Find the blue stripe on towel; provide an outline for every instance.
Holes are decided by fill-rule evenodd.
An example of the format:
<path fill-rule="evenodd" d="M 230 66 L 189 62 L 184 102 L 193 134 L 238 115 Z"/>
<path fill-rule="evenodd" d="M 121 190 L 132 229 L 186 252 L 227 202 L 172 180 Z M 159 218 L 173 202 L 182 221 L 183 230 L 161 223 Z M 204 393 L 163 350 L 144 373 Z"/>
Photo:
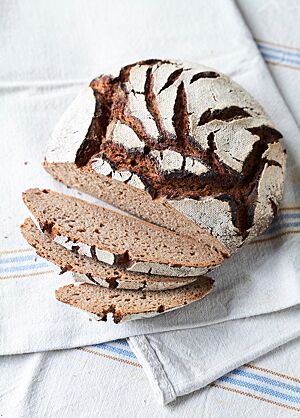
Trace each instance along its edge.
<path fill-rule="evenodd" d="M 267 59 L 273 60 L 278 62 L 283 63 L 291 64 L 296 66 L 300 66 L 300 60 L 293 60 L 283 56 L 277 56 L 271 53 L 262 50 L 261 52 L 264 58 Z"/>
<path fill-rule="evenodd" d="M 299 213 L 282 213 L 282 212 L 277 215 L 277 219 L 286 218 L 299 218 L 300 220 L 300 210 Z"/>
<path fill-rule="evenodd" d="M 277 222 L 273 224 L 272 224 L 265 233 L 266 234 L 271 234 L 274 232 L 281 230 L 285 228 L 291 228 L 291 227 L 295 228 L 299 228 L 300 226 L 300 222 Z"/>
<path fill-rule="evenodd" d="M 299 52 L 295 51 L 289 51 L 279 47 L 266 45 L 267 44 L 261 44 L 259 43 L 258 45 L 259 49 L 262 49 L 270 52 L 271 53 L 286 55 L 291 57 L 291 59 L 300 59 L 300 50 Z"/>
<path fill-rule="evenodd" d="M 34 252 L 34 254 L 21 256 L 7 257 L 5 257 L 1 256 L 0 260 L 0 264 L 14 263 L 25 262 L 23 261 L 28 261 L 40 258 L 41 257 L 37 256 Z"/>
<path fill-rule="evenodd" d="M 277 391 L 267 387 L 245 381 L 240 380 L 226 376 L 224 376 L 219 379 L 219 381 L 232 384 L 233 385 L 256 391 L 256 392 L 275 397 L 275 398 L 291 402 L 293 402 L 300 405 L 300 398 Z"/>
<path fill-rule="evenodd" d="M 12 273 L 20 271 L 31 270 L 37 270 L 41 268 L 44 268 L 49 267 L 49 264 L 45 262 L 40 262 L 36 263 L 27 265 L 13 266 L 2 268 L 0 269 L 0 273 Z"/>
<path fill-rule="evenodd" d="M 126 339 L 117 339 L 119 340 L 115 340 L 114 343 L 117 343 L 127 347 L 129 347 L 129 345 Z"/>
<path fill-rule="evenodd" d="M 110 352 L 125 356 L 126 357 L 136 359 L 136 357 L 133 352 L 132 352 L 128 350 L 122 349 L 106 343 L 100 343 L 102 344 L 97 344 L 92 346 L 95 347 L 106 350 L 106 351 L 110 351 Z"/>
<path fill-rule="evenodd" d="M 253 379 L 273 386 L 292 391 L 297 392 L 295 393 L 300 393 L 300 386 L 297 386 L 285 383 L 272 378 L 267 377 L 259 374 L 239 369 L 237 369 L 233 371 L 232 370 L 231 374 L 239 375 L 244 377 Z"/>
<path fill-rule="evenodd" d="M 283 54 L 280 54 L 276 55 L 275 53 L 264 50 L 261 48 L 259 48 L 264 58 L 267 59 L 273 60 L 277 62 L 291 64 L 296 66 L 300 66 L 300 59 L 294 59 L 290 58 Z"/>

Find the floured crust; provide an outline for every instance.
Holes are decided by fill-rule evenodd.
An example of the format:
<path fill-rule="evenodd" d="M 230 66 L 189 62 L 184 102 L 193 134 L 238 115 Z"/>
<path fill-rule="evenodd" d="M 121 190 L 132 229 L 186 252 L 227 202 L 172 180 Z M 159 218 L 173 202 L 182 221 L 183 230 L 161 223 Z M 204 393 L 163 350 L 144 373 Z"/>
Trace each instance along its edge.
<path fill-rule="evenodd" d="M 96 100 L 93 89 L 90 86 L 83 89 L 63 115 L 60 121 L 56 125 L 51 136 L 46 156 L 48 162 L 74 162 L 78 151 L 84 140 L 88 135 L 91 126 L 95 117 L 96 109 Z M 74 114 L 76 114 L 76 129 L 74 129 Z M 62 153 L 61 144 L 64 143 L 64 152 Z"/>
<path fill-rule="evenodd" d="M 62 273 L 69 271 L 74 272 L 74 277 L 76 281 L 98 284 L 104 287 L 113 288 L 143 290 L 162 290 L 171 289 L 189 284 L 196 280 L 196 277 L 189 279 L 179 279 L 166 276 L 160 276 L 132 273 L 120 268 L 112 267 L 81 255 L 76 251 L 69 251 L 63 248 L 54 242 L 50 236 L 39 231 L 32 219 L 27 218 L 21 226 L 21 230 L 22 234 L 28 243 L 35 249 L 37 254 L 60 267 Z"/>
<path fill-rule="evenodd" d="M 101 76 L 91 83 L 98 106 L 98 115 L 101 108 L 106 109 L 106 117 L 98 136 L 99 152 L 89 153 L 88 157 L 73 162 L 86 171 L 92 170 L 136 188 L 147 191 L 154 199 L 163 199 L 183 214 L 205 228 L 232 252 L 268 227 L 272 220 L 282 194 L 285 165 L 285 154 L 279 141 L 281 134 L 275 130 L 271 121 L 259 104 L 243 89 L 223 74 L 198 64 L 161 60 L 147 60 L 123 67 L 118 77 Z M 59 162 L 64 160 L 65 142 L 56 135 L 56 143 L 61 142 Z M 212 223 L 211 212 L 212 208 L 218 212 Z M 73 124 L 77 125 L 77 111 L 75 107 Z M 82 135 L 82 143 L 90 142 L 86 135 Z M 70 152 L 66 151 L 65 162 L 69 161 Z M 91 120 L 91 125 L 95 124 L 96 111 Z M 76 143 L 70 134 L 69 144 Z M 55 160 L 49 158 L 47 153 L 47 162 Z M 73 153 L 77 155 L 76 146 Z"/>
<path fill-rule="evenodd" d="M 202 277 L 193 283 L 177 289 L 161 291 L 149 291 L 109 289 L 98 286 L 94 286 L 89 284 L 69 285 L 63 287 L 56 290 L 56 298 L 60 301 L 86 311 L 95 316 L 99 320 L 106 321 L 109 314 L 112 314 L 115 323 L 131 319 L 139 319 L 153 316 L 179 308 L 201 299 L 209 293 L 213 287 L 213 280 L 206 277 Z"/>
<path fill-rule="evenodd" d="M 189 198 L 185 198 L 181 200 L 173 200 L 168 202 L 174 207 L 190 219 L 191 219 L 198 224 L 205 224 L 207 229 L 228 248 L 233 251 L 237 248 L 241 246 L 243 242 L 243 238 L 239 232 L 238 228 L 234 226 L 231 220 L 232 216 L 230 205 L 228 201 L 222 201 L 209 196 L 198 200 L 194 200 Z"/>

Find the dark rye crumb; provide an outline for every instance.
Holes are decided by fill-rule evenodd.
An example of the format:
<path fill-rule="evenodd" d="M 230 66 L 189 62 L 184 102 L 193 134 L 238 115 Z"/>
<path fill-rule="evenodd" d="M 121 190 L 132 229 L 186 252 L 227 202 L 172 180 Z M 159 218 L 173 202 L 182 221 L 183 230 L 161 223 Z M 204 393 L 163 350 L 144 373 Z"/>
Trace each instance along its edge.
<path fill-rule="evenodd" d="M 119 323 L 122 319 L 128 315 L 135 315 L 151 313 L 162 313 L 174 308 L 183 306 L 195 301 L 201 299 L 209 293 L 213 286 L 213 280 L 204 277 L 189 285 L 176 289 L 161 291 L 149 291 L 110 289 L 104 288 L 90 284 L 82 284 L 78 286 L 70 285 L 65 286 L 56 290 L 56 298 L 62 302 L 84 310 L 97 316 L 99 320 L 106 321 L 108 314 L 112 314 L 115 323 Z"/>
<path fill-rule="evenodd" d="M 79 243 L 85 243 L 90 247 L 94 245 L 100 250 L 105 250 L 113 256 L 114 265 L 129 269 L 134 262 L 151 263 L 156 263 L 167 266 L 178 267 L 210 267 L 220 264 L 224 256 L 220 252 L 220 245 L 215 245 L 215 239 L 208 233 L 201 235 L 197 240 L 187 235 L 183 236 L 168 230 L 90 203 L 83 200 L 52 191 L 45 191 L 37 189 L 30 189 L 23 193 L 24 202 L 45 231 L 53 237 L 64 236 L 77 243 L 73 249 L 77 253 Z M 95 234 L 95 228 L 99 227 L 99 223 L 103 224 L 100 234 Z M 149 245 L 151 245 L 151 251 L 149 254 Z"/>
<path fill-rule="evenodd" d="M 50 164 L 45 162 L 45 167 L 46 171 L 59 181 L 70 187 L 74 187 L 89 194 L 141 219 L 172 231 L 175 231 L 183 236 L 188 235 L 196 239 L 207 233 L 207 231 L 188 218 L 182 215 L 173 207 L 165 204 L 163 200 L 153 200 L 149 193 L 133 187 L 128 187 L 125 183 L 114 180 L 110 177 L 102 175 L 98 175 L 94 170 L 77 168 L 74 163 L 58 163 Z M 228 257 L 228 252 L 224 246 L 217 240 L 213 238 L 213 244 L 224 258 Z"/>
<path fill-rule="evenodd" d="M 70 271 L 85 275 L 89 280 L 98 285 L 94 277 L 99 277 L 107 282 L 110 288 L 117 288 L 120 283 L 131 282 L 140 283 L 140 290 L 150 287 L 154 290 L 156 284 L 164 283 L 166 286 L 175 287 L 187 284 L 197 279 L 194 276 L 187 279 L 181 278 L 157 275 L 149 275 L 141 273 L 127 271 L 123 269 L 114 267 L 90 258 L 68 250 L 53 241 L 50 236 L 39 231 L 31 219 L 27 218 L 21 226 L 21 231 L 24 238 L 35 250 L 38 255 L 57 265 L 61 270 L 60 274 Z"/>

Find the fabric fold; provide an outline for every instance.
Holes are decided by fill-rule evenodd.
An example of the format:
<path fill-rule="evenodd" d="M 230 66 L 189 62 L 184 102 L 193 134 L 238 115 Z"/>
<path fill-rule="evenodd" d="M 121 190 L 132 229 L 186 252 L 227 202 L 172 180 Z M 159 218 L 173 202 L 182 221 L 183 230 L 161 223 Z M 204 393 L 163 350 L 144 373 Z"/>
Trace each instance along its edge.
<path fill-rule="evenodd" d="M 166 405 L 179 397 L 203 388 L 233 370 L 295 339 L 300 337 L 300 310 L 298 306 L 284 311 L 248 318 L 229 321 L 191 330 L 180 330 L 155 334 L 137 336 L 129 338 L 129 344 L 143 367 L 152 388 L 159 402 Z"/>

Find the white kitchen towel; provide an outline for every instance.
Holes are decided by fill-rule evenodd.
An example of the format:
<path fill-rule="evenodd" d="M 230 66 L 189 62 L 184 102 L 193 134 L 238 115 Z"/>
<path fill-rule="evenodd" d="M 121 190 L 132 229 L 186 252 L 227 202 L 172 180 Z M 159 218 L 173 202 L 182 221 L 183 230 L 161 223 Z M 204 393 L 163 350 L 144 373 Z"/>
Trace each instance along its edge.
<path fill-rule="evenodd" d="M 185 417 L 196 418 L 256 418 L 260 417 L 271 418 L 299 417 L 300 407 L 299 397 L 300 385 L 299 373 L 300 369 L 297 347 L 300 343 L 298 339 L 253 362 L 233 371 L 216 382 L 193 394 L 179 398 L 165 407 L 156 402 L 140 365 L 127 345 L 125 340 L 79 349 L 63 350 L 2 357 L 0 363 L 0 410 L 3 418 L 30 418 L 34 417 L 53 418 L 111 417 L 122 418 L 142 417 L 147 418 L 180 418 Z"/>
<path fill-rule="evenodd" d="M 69 38 L 65 31 L 63 18 L 57 17 L 55 31 L 50 32 L 47 20 L 36 37 L 29 36 L 28 42 L 31 52 L 18 56 L 12 55 L 2 81 L 1 137 L 5 138 L 1 164 L 2 178 L 6 179 L 2 186 L 3 201 L 1 207 L 4 253 L 1 258 L 1 276 L 3 280 L 0 287 L 1 297 L 1 354 L 49 350 L 91 344 L 117 338 L 183 328 L 193 328 L 219 322 L 281 310 L 298 304 L 300 300 L 299 272 L 299 235 L 290 232 L 298 231 L 295 221 L 299 215 L 296 181 L 299 177 L 300 150 L 297 144 L 299 130 L 278 91 L 234 3 L 230 1 L 217 0 L 208 8 L 203 8 L 201 2 L 176 2 L 176 11 L 168 1 L 162 6 L 156 1 L 147 8 L 148 13 L 141 14 L 134 36 L 129 29 L 136 19 L 130 14 L 130 22 L 121 19 L 129 5 L 103 1 L 106 16 L 114 16 L 114 22 L 97 24 L 92 5 L 77 22 L 84 28 L 92 24 L 93 32 L 82 31 L 84 45 L 77 52 L 77 39 Z M 107 67 L 109 61 L 113 67 L 117 62 L 117 51 L 127 51 L 126 62 L 145 56 L 172 56 L 205 63 L 227 73 L 251 92 L 266 108 L 283 134 L 288 151 L 288 171 L 284 199 L 278 219 L 269 231 L 254 244 L 249 245 L 213 273 L 217 286 L 209 297 L 186 308 L 156 318 L 117 325 L 91 322 L 85 314 L 58 303 L 53 296 L 55 288 L 69 281 L 69 276 L 58 276 L 57 272 L 51 273 L 49 265 L 29 252 L 12 254 L 8 247 L 26 249 L 17 227 L 28 213 L 21 201 L 21 191 L 30 186 L 51 187 L 62 190 L 63 186 L 58 185 L 44 173 L 40 166 L 50 131 L 55 120 L 79 87 L 78 81 L 87 76 L 86 60 L 79 60 L 74 69 L 73 54 L 85 53 L 85 48 L 89 49 L 90 67 L 90 78 Z M 31 10 L 28 4 L 26 11 L 27 23 L 36 24 L 44 10 L 40 5 Z M 3 38 L 1 53 L 12 54 L 9 47 L 16 34 L 8 32 Z M 80 12 L 80 2 L 73 2 L 68 19 L 75 19 Z M 38 66 L 33 66 L 32 55 L 41 53 L 44 45 L 44 55 Z M 58 13 L 64 5 L 47 6 L 50 16 Z M 137 44 L 133 54 L 127 44 L 134 38 Z M 106 39 L 114 48 L 107 51 L 107 44 L 99 43 L 97 39 Z M 65 38 L 57 51 L 56 46 L 63 33 Z M 164 24 L 152 18 L 158 13 Z M 140 8 L 134 7 L 131 14 L 140 13 Z M 19 31 L 25 31 L 24 24 L 20 21 Z M 127 33 L 127 38 L 120 38 L 117 33 Z M 151 23 L 151 33 L 143 31 Z M 155 43 L 159 33 L 162 42 Z M 9 27 L 10 32 L 16 30 L 15 25 Z M 220 14 L 220 10 L 226 7 L 226 13 Z M 183 39 L 187 47 L 183 49 Z M 16 60 L 20 63 L 17 69 Z"/>
<path fill-rule="evenodd" d="M 266 0 L 262 2 L 259 0 L 237 0 L 238 5 L 264 59 L 267 63 L 280 91 L 284 98 L 299 127 L 300 125 L 300 104 L 299 83 L 300 77 L 299 73 L 300 69 L 300 25 L 296 22 L 299 22 L 300 5 L 298 0 L 290 0 L 284 4 L 278 0 Z"/>
<path fill-rule="evenodd" d="M 124 340 L 82 348 L 2 357 L 0 363 L 0 414 L 5 418 L 83 418 L 106 417 L 123 418 L 225 418 L 298 418 L 300 410 L 300 378 L 299 350 L 300 338 L 246 365 L 235 370 L 203 389 L 186 396 L 180 397 L 175 401 L 163 407 L 156 401 L 142 368 Z"/>
<path fill-rule="evenodd" d="M 297 143 L 299 130 L 278 91 L 234 3 L 227 0 L 217 0 L 208 6 L 204 1 L 176 1 L 176 8 L 171 1 L 134 4 L 130 2 L 103 1 L 101 13 L 106 19 L 98 20 L 98 2 L 91 1 L 87 10 L 82 1 L 45 3 L 23 4 L 23 13 L 13 13 L 14 7 L 7 7 L 8 13 L 3 13 L 5 24 L 1 34 L 1 61 L 6 62 L 1 79 L 1 111 L 0 130 L 4 148 L 2 153 L 1 178 L 7 180 L 2 184 L 1 227 L 2 246 L 1 271 L 1 297 L 1 354 L 7 354 L 65 348 L 96 343 L 121 337 L 154 333 L 168 330 L 193 328 L 193 333 L 201 333 L 208 325 L 222 323 L 219 328 L 224 330 L 230 320 L 282 310 L 282 315 L 286 315 L 286 309 L 299 304 L 299 192 L 298 188 L 300 152 Z M 182 310 L 151 319 L 116 325 L 90 322 L 85 314 L 58 303 L 53 296 L 54 288 L 70 280 L 49 271 L 49 264 L 34 256 L 32 251 L 28 251 L 18 231 L 18 225 L 27 214 L 20 198 L 21 191 L 30 186 L 62 188 L 47 176 L 40 167 L 49 134 L 56 119 L 83 83 L 101 71 L 141 58 L 165 56 L 206 63 L 228 74 L 250 91 L 265 107 L 284 136 L 289 155 L 287 185 L 280 215 L 271 229 L 254 244 L 250 245 L 212 274 L 218 286 L 209 297 Z M 23 47 L 16 40 L 24 37 L 27 47 Z M 272 335 L 267 335 L 269 342 L 272 347 Z M 290 338 L 297 336 L 291 332 Z M 225 369 L 220 362 L 220 370 Z"/>
<path fill-rule="evenodd" d="M 300 307 L 295 307 L 287 310 L 248 318 L 239 319 L 195 329 L 190 329 L 130 337 L 129 343 L 142 366 L 160 403 L 167 404 L 182 396 L 203 388 L 233 370 L 256 359 L 278 347 L 291 341 L 300 336 Z"/>

